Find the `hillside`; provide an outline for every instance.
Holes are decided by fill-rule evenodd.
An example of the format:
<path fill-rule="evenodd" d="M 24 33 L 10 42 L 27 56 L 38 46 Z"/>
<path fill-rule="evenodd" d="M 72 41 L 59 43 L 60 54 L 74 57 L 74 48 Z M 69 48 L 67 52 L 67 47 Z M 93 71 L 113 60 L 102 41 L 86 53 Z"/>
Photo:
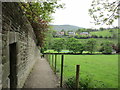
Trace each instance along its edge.
<path fill-rule="evenodd" d="M 81 27 L 80 27 L 72 25 L 50 25 L 53 26 L 53 30 L 60 31 L 63 29 L 66 31 L 71 30 L 75 31 L 76 30 L 80 28 L 83 28 Z"/>
<path fill-rule="evenodd" d="M 106 37 L 113 36 L 114 35 L 115 37 L 115 34 L 117 38 L 118 36 L 118 29 L 113 29 L 111 30 L 107 29 L 109 30 L 98 31 L 90 32 L 91 35 L 94 35 Z"/>

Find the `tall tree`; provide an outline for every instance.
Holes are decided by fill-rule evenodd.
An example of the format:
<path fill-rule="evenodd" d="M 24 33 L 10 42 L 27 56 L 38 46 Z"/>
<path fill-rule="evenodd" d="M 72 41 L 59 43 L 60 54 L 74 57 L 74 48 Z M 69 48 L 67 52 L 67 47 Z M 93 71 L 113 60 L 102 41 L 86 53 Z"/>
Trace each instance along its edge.
<path fill-rule="evenodd" d="M 53 50 L 58 52 L 58 53 L 64 49 L 65 47 L 65 39 L 57 39 L 59 40 L 55 40 L 52 47 Z"/>
<path fill-rule="evenodd" d="M 88 40 L 86 44 L 86 50 L 90 52 L 92 55 L 93 52 L 96 48 L 96 40 L 92 38 Z"/>
<path fill-rule="evenodd" d="M 44 41 L 45 37 L 45 32 L 47 32 L 49 27 L 49 21 L 50 23 L 52 19 L 51 14 L 56 12 L 54 11 L 58 8 L 63 8 L 63 5 L 62 4 L 58 4 L 58 0 L 34 0 L 38 2 L 29 2 L 25 3 L 21 2 L 19 4 L 23 10 L 24 13 L 28 19 L 32 26 L 36 35 L 36 37 L 38 41 L 38 45 L 42 47 L 44 43 L 45 39 Z"/>
<path fill-rule="evenodd" d="M 112 43 L 108 41 L 107 41 L 103 43 L 102 42 L 100 51 L 104 54 L 111 54 L 112 52 Z"/>
<path fill-rule="evenodd" d="M 74 51 L 72 52 L 76 53 L 78 52 L 82 54 L 82 52 L 83 52 L 85 48 L 83 44 L 84 43 L 76 42 L 71 42 L 71 43 L 69 47 L 69 51 Z"/>

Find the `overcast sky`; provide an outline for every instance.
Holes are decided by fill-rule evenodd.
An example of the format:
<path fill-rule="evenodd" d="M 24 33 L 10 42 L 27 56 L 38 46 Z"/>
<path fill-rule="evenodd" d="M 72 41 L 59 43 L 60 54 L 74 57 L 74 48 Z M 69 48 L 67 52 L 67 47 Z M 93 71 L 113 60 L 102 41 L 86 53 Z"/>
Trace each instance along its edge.
<path fill-rule="evenodd" d="M 95 26 L 94 24 L 90 23 L 91 19 L 91 18 L 88 13 L 88 10 L 90 7 L 92 0 L 62 0 L 60 1 L 66 4 L 65 7 L 67 8 L 63 9 L 57 9 L 55 14 L 52 15 L 54 19 L 52 23 L 52 24 L 57 25 L 61 25 L 66 24 L 73 25 L 86 28 L 98 28 L 102 26 Z M 113 25 L 117 26 L 118 25 L 114 25 L 117 24 L 117 22 Z M 102 27 L 106 27 L 105 25 Z"/>

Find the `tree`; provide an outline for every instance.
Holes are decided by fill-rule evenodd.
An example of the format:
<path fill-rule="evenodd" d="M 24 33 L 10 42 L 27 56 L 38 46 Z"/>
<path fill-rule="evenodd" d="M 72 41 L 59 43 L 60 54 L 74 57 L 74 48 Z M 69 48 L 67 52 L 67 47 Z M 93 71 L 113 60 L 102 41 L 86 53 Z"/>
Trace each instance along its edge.
<path fill-rule="evenodd" d="M 85 49 L 83 44 L 79 42 L 71 42 L 69 49 L 69 51 L 73 51 L 75 53 L 79 52 L 80 54 L 81 52 L 81 55 L 84 50 Z"/>
<path fill-rule="evenodd" d="M 118 42 L 115 46 L 113 43 L 112 48 L 117 52 L 115 53 L 120 53 L 120 43 Z"/>
<path fill-rule="evenodd" d="M 53 30 L 51 30 L 53 38 L 54 37 L 56 37 L 57 31 Z"/>
<path fill-rule="evenodd" d="M 61 51 L 63 51 L 61 50 L 65 48 L 65 39 L 57 39 L 59 40 L 55 40 L 52 47 L 53 50 L 58 52 L 59 53 Z"/>
<path fill-rule="evenodd" d="M 105 24 L 106 22 L 107 25 L 111 25 L 114 21 L 114 20 L 119 18 L 119 13 L 120 7 L 119 9 L 120 3 L 120 1 L 118 0 L 112 0 L 114 1 L 110 0 L 93 0 L 91 6 L 90 10 L 89 8 L 89 13 L 90 15 L 93 19 L 95 24 L 99 25 L 100 24 Z"/>
<path fill-rule="evenodd" d="M 56 12 L 54 11 L 58 8 L 63 8 L 63 5 L 62 4 L 58 4 L 58 0 L 41 0 L 43 1 L 39 0 L 34 0 L 38 2 L 29 2 L 25 3 L 21 2 L 19 4 L 21 8 L 23 11 L 23 12 L 28 19 L 32 26 L 36 36 L 37 40 L 37 44 L 41 47 L 43 47 L 43 46 L 45 39 L 45 31 L 46 33 L 49 29 L 48 30 L 49 26 L 49 22 L 50 23 L 52 19 L 51 14 Z"/>
<path fill-rule="evenodd" d="M 85 50 L 89 51 L 92 55 L 93 52 L 96 48 L 96 40 L 92 38 L 88 40 L 86 44 L 86 49 Z"/>
<path fill-rule="evenodd" d="M 43 48 L 42 46 L 40 52 L 43 53 L 45 52 L 43 51 L 47 51 L 48 47 L 44 46 Z"/>
<path fill-rule="evenodd" d="M 70 49 L 71 45 L 71 43 L 76 42 L 77 42 L 77 39 L 73 38 L 68 38 L 66 42 L 66 49 Z"/>
<path fill-rule="evenodd" d="M 103 43 L 102 42 L 100 51 L 104 54 L 111 54 L 112 52 L 112 43 L 108 41 L 107 41 Z"/>

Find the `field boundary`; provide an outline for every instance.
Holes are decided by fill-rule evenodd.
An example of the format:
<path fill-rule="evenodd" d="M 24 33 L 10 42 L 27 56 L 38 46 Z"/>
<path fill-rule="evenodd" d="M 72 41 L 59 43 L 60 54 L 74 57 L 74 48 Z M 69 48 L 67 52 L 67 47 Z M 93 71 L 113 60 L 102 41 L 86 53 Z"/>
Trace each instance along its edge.
<path fill-rule="evenodd" d="M 94 54 L 86 53 L 80 54 L 82 53 L 43 53 L 44 55 L 47 54 L 51 54 L 60 55 L 64 54 L 65 55 L 118 55 L 120 54 L 115 54 L 117 53 L 113 54 L 106 54 L 98 53 Z"/>

